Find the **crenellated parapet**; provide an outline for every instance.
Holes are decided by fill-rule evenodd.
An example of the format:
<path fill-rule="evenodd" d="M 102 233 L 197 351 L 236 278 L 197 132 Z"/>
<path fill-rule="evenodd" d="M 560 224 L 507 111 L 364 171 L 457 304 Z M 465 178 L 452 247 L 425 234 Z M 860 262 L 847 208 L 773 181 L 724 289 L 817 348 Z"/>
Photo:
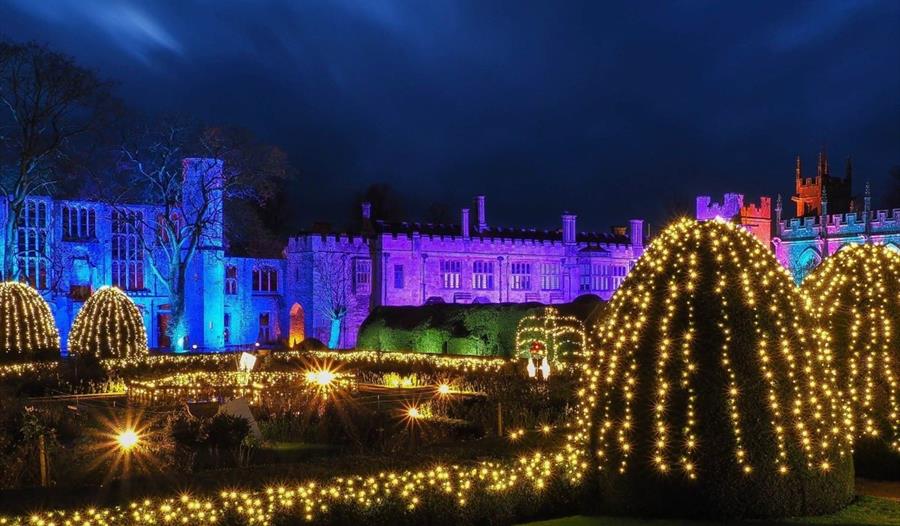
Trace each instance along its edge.
<path fill-rule="evenodd" d="M 867 232 L 871 234 L 883 233 L 887 234 L 900 233 L 900 207 L 889 210 L 876 210 L 869 214 L 867 226 L 866 216 L 865 212 L 851 212 L 839 214 L 830 214 L 824 220 L 827 227 L 826 234 L 831 237 L 836 236 L 861 235 Z M 783 240 L 817 237 L 823 234 L 822 227 L 823 218 L 816 216 L 809 216 L 801 218 L 793 218 L 779 222 L 779 237 Z"/>

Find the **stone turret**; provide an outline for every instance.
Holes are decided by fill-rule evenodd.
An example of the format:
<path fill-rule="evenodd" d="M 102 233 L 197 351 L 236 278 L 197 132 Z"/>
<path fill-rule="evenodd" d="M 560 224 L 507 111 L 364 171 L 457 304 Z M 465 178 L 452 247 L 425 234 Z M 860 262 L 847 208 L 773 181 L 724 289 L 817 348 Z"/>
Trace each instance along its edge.
<path fill-rule="evenodd" d="M 188 223 L 203 221 L 203 237 L 195 254 L 189 263 L 185 281 L 185 304 L 187 316 L 187 338 L 188 350 L 194 345 L 207 349 L 221 349 L 224 345 L 224 251 L 223 190 L 224 183 L 223 164 L 222 160 L 207 158 L 185 158 L 183 162 L 183 175 L 184 179 L 183 196 L 184 217 Z"/>

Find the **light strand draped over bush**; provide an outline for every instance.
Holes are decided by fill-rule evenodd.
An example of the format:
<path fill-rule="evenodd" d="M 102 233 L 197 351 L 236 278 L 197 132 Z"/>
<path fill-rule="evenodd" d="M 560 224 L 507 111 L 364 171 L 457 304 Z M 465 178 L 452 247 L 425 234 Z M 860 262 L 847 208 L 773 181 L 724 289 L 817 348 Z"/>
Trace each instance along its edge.
<path fill-rule="evenodd" d="M 883 440 L 896 454 L 900 452 L 900 346 L 900 256 L 885 246 L 857 245 L 847 247 L 829 258 L 806 279 L 803 286 L 816 319 L 820 323 L 822 344 L 832 352 L 839 386 L 846 404 L 847 419 L 851 419 L 857 438 L 865 440 Z"/>
<path fill-rule="evenodd" d="M 40 352 L 59 352 L 60 343 L 58 330 L 48 304 L 35 289 L 24 283 L 12 282 L 0 283 L 0 352 L 7 354 L 22 354 Z"/>
<path fill-rule="evenodd" d="M 68 348 L 71 353 L 78 355 L 91 355 L 101 358 L 137 358 L 148 354 L 146 331 L 140 311 L 131 299 L 124 292 L 114 287 L 101 287 L 90 296 L 76 316 L 68 341 Z"/>
<path fill-rule="evenodd" d="M 851 435 L 844 425 L 841 405 L 828 368 L 828 351 L 816 351 L 798 290 L 768 249 L 743 229 L 728 222 L 681 220 L 663 231 L 650 246 L 611 301 L 606 319 L 597 327 L 597 346 L 588 353 L 578 394 L 580 404 L 569 447 L 571 462 L 600 484 L 600 498 L 615 508 L 617 495 L 623 507 L 638 510 L 647 503 L 640 495 L 665 494 L 651 504 L 658 513 L 767 516 L 800 515 L 836 510 L 852 497 Z"/>

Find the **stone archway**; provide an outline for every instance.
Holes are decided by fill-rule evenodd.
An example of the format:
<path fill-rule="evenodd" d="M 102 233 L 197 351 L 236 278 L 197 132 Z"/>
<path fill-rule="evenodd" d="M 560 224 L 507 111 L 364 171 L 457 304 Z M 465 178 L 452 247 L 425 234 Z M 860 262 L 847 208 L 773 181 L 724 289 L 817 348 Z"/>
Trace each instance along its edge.
<path fill-rule="evenodd" d="M 295 303 L 290 309 L 289 328 L 289 337 L 288 342 L 290 348 L 294 348 L 305 339 L 305 315 L 303 307 L 299 303 Z"/>
<path fill-rule="evenodd" d="M 794 268 L 792 269 L 797 283 L 801 283 L 821 262 L 822 258 L 818 250 L 812 247 L 807 247 L 800 255 L 795 262 Z"/>

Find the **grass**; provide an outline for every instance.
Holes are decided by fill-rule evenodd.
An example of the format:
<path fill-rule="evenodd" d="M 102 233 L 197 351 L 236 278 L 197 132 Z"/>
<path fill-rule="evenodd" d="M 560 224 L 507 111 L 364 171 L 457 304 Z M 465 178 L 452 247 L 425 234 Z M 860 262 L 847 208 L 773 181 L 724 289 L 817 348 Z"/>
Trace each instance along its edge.
<path fill-rule="evenodd" d="M 900 501 L 877 497 L 860 496 L 850 506 L 835 514 L 823 516 L 793 518 L 775 522 L 747 521 L 741 523 L 750 526 L 807 524 L 853 526 L 900 526 Z M 601 516 L 595 517 L 574 516 L 557 519 L 529 523 L 523 526 L 701 526 L 721 523 L 701 521 L 670 519 L 645 519 Z"/>

